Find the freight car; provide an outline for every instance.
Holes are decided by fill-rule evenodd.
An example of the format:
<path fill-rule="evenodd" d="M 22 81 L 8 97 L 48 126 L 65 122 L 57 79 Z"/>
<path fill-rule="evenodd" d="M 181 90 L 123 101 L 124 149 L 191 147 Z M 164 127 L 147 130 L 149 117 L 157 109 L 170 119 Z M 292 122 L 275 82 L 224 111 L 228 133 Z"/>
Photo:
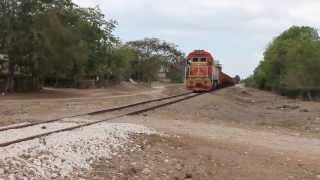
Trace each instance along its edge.
<path fill-rule="evenodd" d="M 221 71 L 220 72 L 220 79 L 219 83 L 220 81 L 219 87 L 222 88 L 223 88 L 235 85 L 236 84 L 236 80 L 228 75 Z"/>
<path fill-rule="evenodd" d="M 216 62 L 212 55 L 208 52 L 204 50 L 196 50 L 188 55 L 187 60 L 185 79 L 186 87 L 188 90 L 197 91 L 208 91 L 220 88 L 231 86 L 235 84 L 235 79 L 226 74 L 222 72 L 222 66 Z"/>

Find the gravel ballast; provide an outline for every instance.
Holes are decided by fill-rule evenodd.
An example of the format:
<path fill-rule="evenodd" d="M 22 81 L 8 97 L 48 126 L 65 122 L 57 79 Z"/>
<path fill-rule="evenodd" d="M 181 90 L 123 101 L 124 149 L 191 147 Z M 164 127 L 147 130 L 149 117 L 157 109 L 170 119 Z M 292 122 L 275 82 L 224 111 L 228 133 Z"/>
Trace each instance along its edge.
<path fill-rule="evenodd" d="M 117 155 L 117 150 L 126 148 L 126 144 L 130 142 L 130 136 L 138 134 L 156 134 L 155 130 L 150 129 L 143 126 L 121 123 L 123 124 L 115 123 L 112 124 L 106 123 L 99 124 L 72 131 L 54 134 L 47 137 L 33 140 L 2 148 L 0 148 L 0 178 L 26 179 L 49 179 L 56 178 L 69 179 L 81 172 L 86 171 L 91 169 L 91 164 L 100 159 L 110 159 L 112 156 Z"/>

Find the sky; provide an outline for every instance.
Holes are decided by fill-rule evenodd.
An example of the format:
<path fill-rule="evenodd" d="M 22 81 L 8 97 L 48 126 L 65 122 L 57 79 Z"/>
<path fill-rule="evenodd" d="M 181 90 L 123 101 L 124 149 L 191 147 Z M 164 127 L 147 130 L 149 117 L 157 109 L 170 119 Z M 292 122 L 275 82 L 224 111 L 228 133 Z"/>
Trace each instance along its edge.
<path fill-rule="evenodd" d="M 196 49 L 204 49 L 210 51 L 213 55 L 223 66 L 223 70 L 232 76 L 239 75 L 244 78 L 252 74 L 255 68 L 263 58 L 263 52 L 272 39 L 293 25 L 301 25 L 311 26 L 318 29 L 320 28 L 320 0 L 157 0 L 74 0 L 74 2 L 82 7 L 92 7 L 99 5 L 100 9 L 105 13 L 107 19 L 113 19 L 117 20 L 119 24 L 115 33 L 124 42 L 134 40 L 142 39 L 146 37 L 156 37 L 177 44 L 183 52 L 188 53 Z"/>

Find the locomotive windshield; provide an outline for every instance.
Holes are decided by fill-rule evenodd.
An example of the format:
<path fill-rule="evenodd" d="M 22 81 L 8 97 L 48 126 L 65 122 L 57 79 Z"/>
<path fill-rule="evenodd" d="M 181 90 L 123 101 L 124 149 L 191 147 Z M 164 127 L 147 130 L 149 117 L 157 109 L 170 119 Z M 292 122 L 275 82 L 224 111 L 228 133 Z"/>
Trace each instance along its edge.
<path fill-rule="evenodd" d="M 207 58 L 194 58 L 193 57 L 192 62 L 207 62 Z"/>
<path fill-rule="evenodd" d="M 194 62 L 198 62 L 200 60 L 197 58 L 193 58 L 192 61 Z"/>

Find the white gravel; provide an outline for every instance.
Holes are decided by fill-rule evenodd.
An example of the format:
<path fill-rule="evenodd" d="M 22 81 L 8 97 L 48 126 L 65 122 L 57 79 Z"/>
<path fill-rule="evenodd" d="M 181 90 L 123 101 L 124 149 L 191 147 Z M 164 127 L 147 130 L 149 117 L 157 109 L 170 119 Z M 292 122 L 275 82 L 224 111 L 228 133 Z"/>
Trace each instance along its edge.
<path fill-rule="evenodd" d="M 100 123 L 102 124 L 95 125 L 77 130 L 51 135 L 45 138 L 38 139 L 9 146 L 4 148 L 0 148 L 0 179 L 2 178 L 9 179 L 13 177 L 15 179 L 53 179 L 51 178 L 71 179 L 78 172 L 85 170 L 90 170 L 90 166 L 94 161 L 105 158 L 109 159 L 114 155 L 119 148 L 125 148 L 126 143 L 128 143 L 131 134 L 155 134 L 155 131 L 142 126 L 130 124 L 118 124 Z"/>

